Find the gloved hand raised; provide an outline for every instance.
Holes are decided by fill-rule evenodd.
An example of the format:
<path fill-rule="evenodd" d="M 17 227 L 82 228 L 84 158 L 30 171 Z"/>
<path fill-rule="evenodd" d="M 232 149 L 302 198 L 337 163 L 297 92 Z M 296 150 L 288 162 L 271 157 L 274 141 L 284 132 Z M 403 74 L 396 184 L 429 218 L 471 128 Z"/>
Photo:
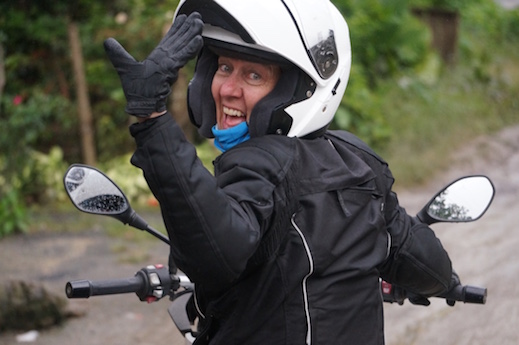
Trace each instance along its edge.
<path fill-rule="evenodd" d="M 166 99 L 171 91 L 171 85 L 178 79 L 178 70 L 186 64 L 190 59 L 194 58 L 203 45 L 201 34 L 203 25 L 200 14 L 194 12 L 188 17 L 181 15 L 177 17 L 167 33 L 158 45 L 144 61 L 138 62 L 113 38 L 107 39 L 104 44 L 105 50 L 108 56 L 119 75 L 124 93 L 127 99 L 126 112 L 139 117 L 147 117 L 153 112 L 161 112 L 166 110 Z"/>

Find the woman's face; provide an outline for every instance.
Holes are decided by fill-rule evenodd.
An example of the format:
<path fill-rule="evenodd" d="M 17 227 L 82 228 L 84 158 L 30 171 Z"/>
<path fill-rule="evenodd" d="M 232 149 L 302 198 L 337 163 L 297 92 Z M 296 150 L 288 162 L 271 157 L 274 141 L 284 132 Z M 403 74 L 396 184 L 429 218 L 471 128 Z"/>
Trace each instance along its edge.
<path fill-rule="evenodd" d="M 218 68 L 213 79 L 211 90 L 216 106 L 216 117 L 218 130 L 227 129 L 235 126 L 245 121 L 249 121 L 251 112 L 256 103 L 271 91 L 272 91 L 279 78 L 281 71 L 278 66 L 258 63 L 222 56 L 218 58 Z"/>

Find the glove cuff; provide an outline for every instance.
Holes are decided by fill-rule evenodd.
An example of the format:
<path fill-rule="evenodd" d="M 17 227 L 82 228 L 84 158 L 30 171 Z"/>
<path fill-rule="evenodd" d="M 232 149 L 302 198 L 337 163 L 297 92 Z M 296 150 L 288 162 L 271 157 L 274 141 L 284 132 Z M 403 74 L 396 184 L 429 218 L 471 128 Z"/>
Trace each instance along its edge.
<path fill-rule="evenodd" d="M 149 101 L 143 100 L 141 101 L 129 101 L 125 107 L 125 111 L 130 115 L 138 117 L 146 117 L 150 116 L 154 112 L 162 112 L 166 110 L 166 100 L 151 100 Z"/>

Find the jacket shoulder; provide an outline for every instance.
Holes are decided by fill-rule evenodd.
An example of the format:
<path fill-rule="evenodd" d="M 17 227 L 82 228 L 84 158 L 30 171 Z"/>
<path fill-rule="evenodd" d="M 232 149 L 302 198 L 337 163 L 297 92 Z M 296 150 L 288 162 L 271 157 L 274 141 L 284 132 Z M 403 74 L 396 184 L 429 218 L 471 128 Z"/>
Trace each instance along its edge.
<path fill-rule="evenodd" d="M 328 131 L 326 134 L 331 137 L 339 140 L 343 142 L 357 150 L 359 150 L 375 158 L 383 164 L 387 164 L 384 159 L 377 154 L 373 149 L 362 140 L 358 137 L 352 133 L 346 131 L 338 130 L 334 130 L 332 131 Z"/>
<path fill-rule="evenodd" d="M 251 139 L 237 146 L 218 157 L 215 162 L 215 173 L 217 176 L 224 172 L 236 169 L 254 171 L 263 176 L 274 183 L 278 182 L 283 179 L 287 172 L 293 164 L 296 150 L 296 144 L 295 139 L 277 135 L 269 135 Z"/>

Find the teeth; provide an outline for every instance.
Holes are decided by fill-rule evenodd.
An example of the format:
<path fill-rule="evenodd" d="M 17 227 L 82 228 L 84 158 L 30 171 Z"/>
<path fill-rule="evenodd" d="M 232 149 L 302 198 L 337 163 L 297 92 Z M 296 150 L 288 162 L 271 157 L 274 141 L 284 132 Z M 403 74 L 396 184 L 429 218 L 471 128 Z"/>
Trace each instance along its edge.
<path fill-rule="evenodd" d="M 238 110 L 232 109 L 225 107 L 223 107 L 223 111 L 225 115 L 237 117 L 241 117 L 245 116 L 245 114 Z"/>

